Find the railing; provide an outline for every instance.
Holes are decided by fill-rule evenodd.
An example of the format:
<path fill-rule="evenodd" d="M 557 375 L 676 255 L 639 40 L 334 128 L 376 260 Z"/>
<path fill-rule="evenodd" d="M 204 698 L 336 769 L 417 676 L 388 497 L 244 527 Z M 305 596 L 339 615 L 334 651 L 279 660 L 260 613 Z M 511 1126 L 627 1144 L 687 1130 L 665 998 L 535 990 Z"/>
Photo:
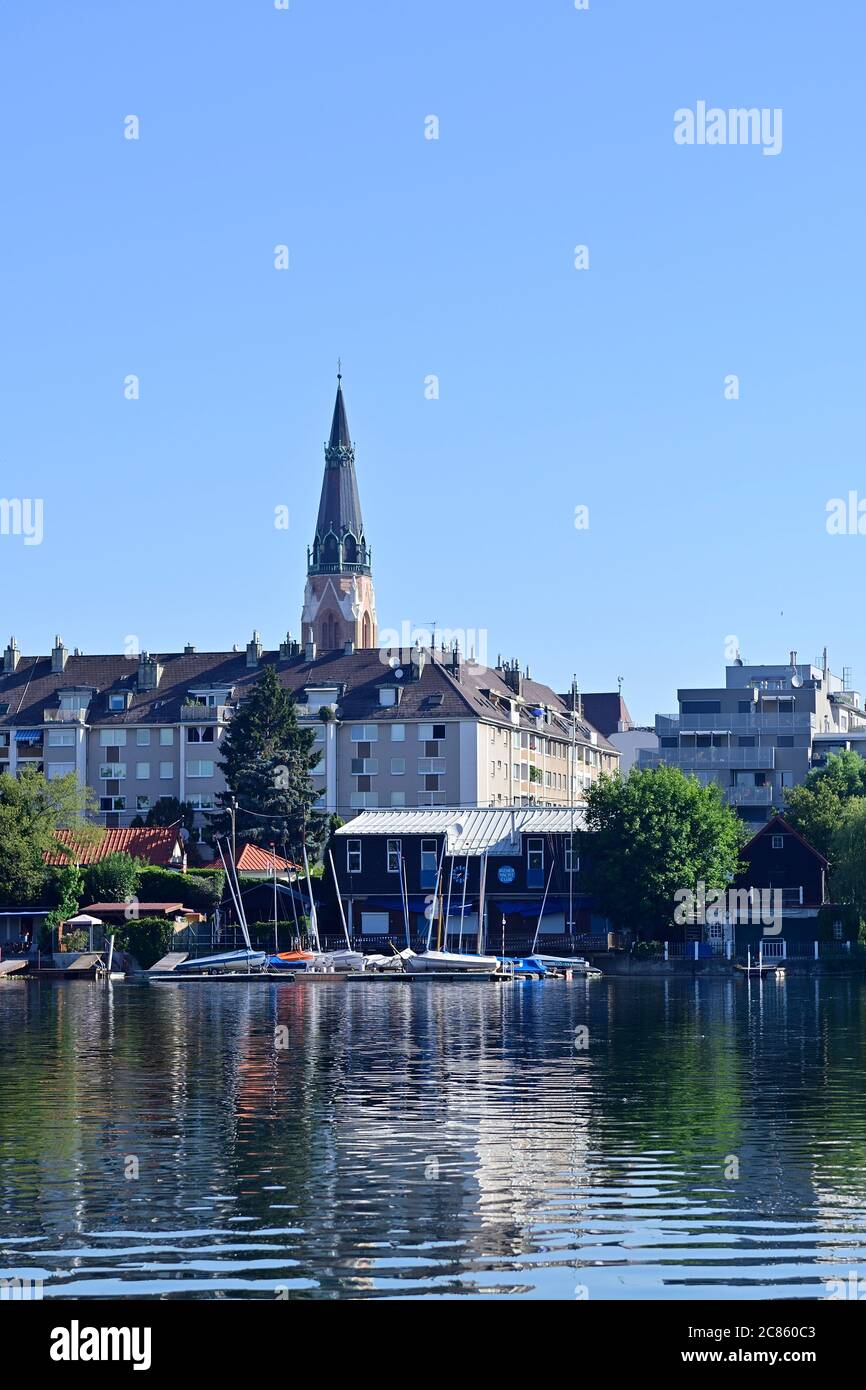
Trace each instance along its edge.
<path fill-rule="evenodd" d="M 78 709 L 44 709 L 43 714 L 43 723 L 78 723 L 82 724 L 86 723 L 87 708 Z"/>
<path fill-rule="evenodd" d="M 212 705 L 188 703 L 181 706 L 181 722 L 200 723 L 225 723 L 231 718 L 232 710 L 230 706 L 222 705 Z"/>
<path fill-rule="evenodd" d="M 655 721 L 656 732 L 661 736 L 675 735 L 681 732 L 712 731 L 725 731 L 753 733 L 788 731 L 796 729 L 810 729 L 813 717 L 810 713 L 790 714 L 762 714 L 757 711 L 751 714 L 736 713 L 704 715 L 657 715 Z"/>
<path fill-rule="evenodd" d="M 639 764 L 640 768 L 657 766 L 662 763 L 686 768 L 699 767 L 735 767 L 765 769 L 773 769 L 775 764 L 775 747 L 740 748 L 727 747 L 723 748 L 680 748 L 651 750 L 639 749 Z"/>
<path fill-rule="evenodd" d="M 769 805 L 774 801 L 775 792 L 772 786 L 735 786 L 727 789 L 729 805 Z"/>

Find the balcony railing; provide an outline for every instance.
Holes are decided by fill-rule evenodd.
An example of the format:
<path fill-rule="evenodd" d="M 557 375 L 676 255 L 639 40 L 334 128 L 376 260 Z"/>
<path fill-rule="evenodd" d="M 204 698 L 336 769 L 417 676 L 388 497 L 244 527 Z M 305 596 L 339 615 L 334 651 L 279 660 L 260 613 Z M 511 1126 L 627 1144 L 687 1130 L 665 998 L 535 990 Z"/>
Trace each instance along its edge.
<path fill-rule="evenodd" d="M 778 796 L 772 786 L 735 786 L 728 789 L 728 800 L 731 805 L 770 805 Z"/>
<path fill-rule="evenodd" d="M 657 715 L 655 721 L 655 731 L 660 736 L 676 735 L 682 732 L 711 731 L 726 731 L 752 733 L 790 732 L 796 729 L 809 730 L 814 716 L 808 713 L 780 714 L 762 714 L 756 712 L 748 714 L 737 713 L 702 715 Z"/>
<path fill-rule="evenodd" d="M 225 723 L 231 718 L 232 707 L 225 705 L 211 705 L 191 703 L 186 703 L 181 706 L 181 722 L 196 723 Z"/>
<path fill-rule="evenodd" d="M 82 724 L 86 723 L 87 709 L 83 708 L 72 709 L 64 708 L 57 709 L 44 709 L 43 714 L 43 723 L 77 723 Z"/>
<path fill-rule="evenodd" d="M 727 747 L 723 748 L 666 749 L 654 750 L 639 749 L 639 764 L 641 768 L 654 767 L 662 763 L 688 770 L 709 767 L 736 767 L 762 769 L 772 769 L 775 765 L 775 747 L 738 748 Z"/>

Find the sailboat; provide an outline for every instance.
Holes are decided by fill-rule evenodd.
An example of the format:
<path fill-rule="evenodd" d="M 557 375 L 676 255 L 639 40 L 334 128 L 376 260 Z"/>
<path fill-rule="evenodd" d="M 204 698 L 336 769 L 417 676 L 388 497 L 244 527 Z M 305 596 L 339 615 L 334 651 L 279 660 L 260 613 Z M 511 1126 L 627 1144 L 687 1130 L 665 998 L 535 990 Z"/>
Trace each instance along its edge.
<path fill-rule="evenodd" d="M 264 970 L 268 965 L 267 953 L 253 950 L 240 891 L 236 878 L 236 868 L 232 866 L 235 876 L 234 881 L 221 846 L 217 841 L 217 847 L 219 851 L 245 943 L 244 949 L 188 959 L 177 966 L 174 973 L 178 974 L 193 973 L 250 973 Z"/>
<path fill-rule="evenodd" d="M 430 944 L 437 906 L 445 854 L 445 843 L 443 840 L 430 914 L 425 952 L 418 954 L 404 953 L 404 969 L 411 974 L 433 974 L 437 973 L 460 974 L 494 974 L 502 969 L 496 956 L 481 954 L 466 954 L 431 948 Z M 479 937 L 482 930 L 483 909 L 479 906 Z"/>

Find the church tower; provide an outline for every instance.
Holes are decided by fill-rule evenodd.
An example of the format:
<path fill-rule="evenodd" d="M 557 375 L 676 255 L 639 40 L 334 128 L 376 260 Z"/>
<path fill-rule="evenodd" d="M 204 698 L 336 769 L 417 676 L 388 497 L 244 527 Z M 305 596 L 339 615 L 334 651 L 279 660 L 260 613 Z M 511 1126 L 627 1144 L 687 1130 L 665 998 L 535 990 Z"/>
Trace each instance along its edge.
<path fill-rule="evenodd" d="M 349 643 L 355 648 L 374 648 L 377 644 L 377 623 L 371 571 L 371 553 L 365 537 L 354 463 L 354 448 L 350 438 L 341 377 L 338 372 L 338 385 L 329 442 L 325 445 L 325 468 L 314 541 L 308 552 L 308 573 L 301 623 L 302 641 L 306 648 L 313 644 L 317 653 L 345 649 Z"/>

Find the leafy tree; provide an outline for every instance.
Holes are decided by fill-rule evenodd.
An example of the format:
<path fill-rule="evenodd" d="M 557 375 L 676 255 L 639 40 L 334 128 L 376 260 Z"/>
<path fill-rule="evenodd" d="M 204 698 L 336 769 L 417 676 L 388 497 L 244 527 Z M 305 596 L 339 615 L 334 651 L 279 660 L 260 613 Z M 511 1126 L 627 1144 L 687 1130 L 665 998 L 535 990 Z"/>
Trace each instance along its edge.
<path fill-rule="evenodd" d="M 75 853 L 56 839 L 57 829 L 74 830 L 77 843 L 90 843 L 105 833 L 98 827 L 85 821 L 84 816 L 93 804 L 93 793 L 80 786 L 74 774 L 50 781 L 34 769 L 24 767 L 16 778 L 7 773 L 0 775 L 0 898 L 13 904 L 39 898 L 45 876 L 45 856 L 59 850 L 71 860 Z"/>
<path fill-rule="evenodd" d="M 148 811 L 144 825 L 149 826 L 172 826 L 178 824 L 191 831 L 193 827 L 196 810 L 190 802 L 181 802 L 176 797 L 165 796 L 158 799 Z"/>
<path fill-rule="evenodd" d="M 88 867 L 85 877 L 87 893 L 90 900 L 96 902 L 122 902 L 137 894 L 143 861 L 137 860 L 126 852 L 115 852 Z"/>
<path fill-rule="evenodd" d="M 151 918 L 143 917 L 131 920 L 118 930 L 115 939 L 115 946 L 131 954 L 142 969 L 148 969 L 172 948 L 174 941 L 174 924 L 169 920 L 159 917 Z"/>
<path fill-rule="evenodd" d="M 833 900 L 851 907 L 860 918 L 866 918 L 866 797 L 856 796 L 843 803 L 840 823 L 834 833 L 830 844 L 831 872 L 831 895 Z"/>
<path fill-rule="evenodd" d="M 58 896 L 58 904 L 46 917 L 40 930 L 40 944 L 45 951 L 51 948 L 56 940 L 56 930 L 63 922 L 76 915 L 79 909 L 84 891 L 84 878 L 79 866 L 74 864 L 65 866 L 56 873 L 56 889 Z"/>
<path fill-rule="evenodd" d="M 785 815 L 790 824 L 821 853 L 832 861 L 832 842 L 837 831 L 841 829 L 845 816 L 845 807 L 851 799 L 866 796 L 866 762 L 854 750 L 845 750 L 841 753 L 829 755 L 824 767 L 813 769 L 802 784 L 787 791 Z"/>
<path fill-rule="evenodd" d="M 310 775 L 322 756 L 315 748 L 315 732 L 298 724 L 293 695 L 280 685 L 275 669 L 268 665 L 233 718 L 222 743 L 221 769 L 226 780 L 226 792 L 218 794 L 218 803 L 227 808 L 234 796 L 238 802 L 237 839 L 266 845 L 273 842 L 286 846 L 291 859 L 299 859 L 304 845 L 319 852 L 325 836 L 325 816 L 314 808 L 318 796 Z M 230 817 L 222 817 L 217 833 L 229 833 Z"/>
<path fill-rule="evenodd" d="M 724 889 L 743 866 L 738 858 L 744 835 L 743 824 L 725 801 L 717 784 L 704 785 L 673 767 L 662 765 L 652 770 L 632 769 L 628 778 L 601 776 L 588 793 L 585 843 L 586 879 L 600 908 L 620 927 L 628 927 L 649 938 L 672 921 L 677 889 L 696 892 L 700 881 L 709 889 Z"/>

